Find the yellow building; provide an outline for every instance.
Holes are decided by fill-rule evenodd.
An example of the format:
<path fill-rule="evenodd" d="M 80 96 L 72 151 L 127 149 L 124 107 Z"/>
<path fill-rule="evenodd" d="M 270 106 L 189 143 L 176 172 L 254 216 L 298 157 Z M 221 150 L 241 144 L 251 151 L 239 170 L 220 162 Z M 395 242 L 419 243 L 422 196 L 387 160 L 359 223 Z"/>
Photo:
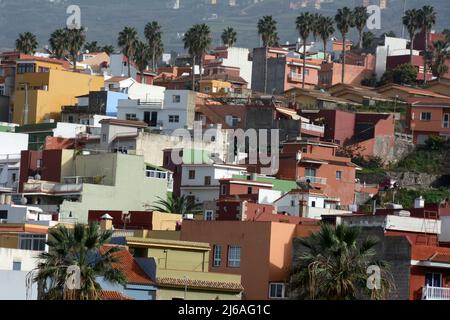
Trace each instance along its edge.
<path fill-rule="evenodd" d="M 240 300 L 243 289 L 241 282 L 241 276 L 237 275 L 209 272 L 209 265 L 210 245 L 207 243 L 191 242 L 175 240 L 143 238 L 127 237 L 127 245 L 132 253 L 135 257 L 154 258 L 157 265 L 157 270 L 156 275 L 159 289 L 158 294 L 158 300 L 165 300 L 180 299 L 191 300 Z"/>
<path fill-rule="evenodd" d="M 200 82 L 200 92 L 202 93 L 209 94 L 215 96 L 225 96 L 231 90 L 232 86 L 230 82 L 218 80 L 203 80 L 201 81 Z"/>
<path fill-rule="evenodd" d="M 100 76 L 93 76 L 86 74 L 67 71 L 63 61 L 52 59 L 35 57 L 31 56 L 29 58 L 17 60 L 16 77 L 15 87 L 16 89 L 13 105 L 13 119 L 14 123 L 22 124 L 33 124 L 42 122 L 50 119 L 59 120 L 62 106 L 69 105 L 74 105 L 77 101 L 76 97 L 82 95 L 87 94 L 91 91 L 99 91 L 104 85 L 104 79 Z M 26 101 L 28 105 L 26 109 Z"/>

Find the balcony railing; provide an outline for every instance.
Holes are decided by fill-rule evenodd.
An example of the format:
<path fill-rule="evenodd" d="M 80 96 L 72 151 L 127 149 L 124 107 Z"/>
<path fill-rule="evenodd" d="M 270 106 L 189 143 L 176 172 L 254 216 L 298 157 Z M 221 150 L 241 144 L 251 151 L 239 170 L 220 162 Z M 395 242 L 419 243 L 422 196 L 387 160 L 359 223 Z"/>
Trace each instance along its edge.
<path fill-rule="evenodd" d="M 83 184 L 63 184 L 47 182 L 34 182 L 30 183 L 24 183 L 24 193 L 42 193 L 54 195 L 62 194 L 81 193 L 83 189 Z"/>
<path fill-rule="evenodd" d="M 301 125 L 301 129 L 306 130 L 322 133 L 324 133 L 325 129 L 325 127 L 323 126 L 313 125 L 315 124 L 302 123 Z"/>
<path fill-rule="evenodd" d="M 173 190 L 173 179 L 172 179 L 168 176 L 168 172 L 161 171 L 155 170 L 146 170 L 146 177 L 151 178 L 153 178 L 165 180 L 167 181 L 167 187 L 169 192 L 172 192 Z"/>
<path fill-rule="evenodd" d="M 320 184 L 325 185 L 327 182 L 327 178 L 317 177 L 306 176 L 304 177 L 300 177 L 298 180 L 298 182 L 311 183 L 316 184 Z"/>
<path fill-rule="evenodd" d="M 436 287 L 426 286 L 422 288 L 422 300 L 450 300 L 450 288 Z"/>
<path fill-rule="evenodd" d="M 291 72 L 288 77 L 290 81 L 299 82 L 300 82 L 304 79 L 303 78 L 302 74 L 297 73 L 293 72 Z"/>

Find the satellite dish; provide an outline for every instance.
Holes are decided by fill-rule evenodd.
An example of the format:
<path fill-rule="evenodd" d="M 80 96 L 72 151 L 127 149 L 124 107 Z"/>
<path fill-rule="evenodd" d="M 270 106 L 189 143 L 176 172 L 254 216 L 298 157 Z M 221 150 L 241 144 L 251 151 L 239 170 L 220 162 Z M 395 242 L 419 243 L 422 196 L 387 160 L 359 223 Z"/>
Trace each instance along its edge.
<path fill-rule="evenodd" d="M 23 197 L 22 197 L 20 201 L 20 202 L 22 205 L 26 205 L 28 201 L 27 198 Z"/>

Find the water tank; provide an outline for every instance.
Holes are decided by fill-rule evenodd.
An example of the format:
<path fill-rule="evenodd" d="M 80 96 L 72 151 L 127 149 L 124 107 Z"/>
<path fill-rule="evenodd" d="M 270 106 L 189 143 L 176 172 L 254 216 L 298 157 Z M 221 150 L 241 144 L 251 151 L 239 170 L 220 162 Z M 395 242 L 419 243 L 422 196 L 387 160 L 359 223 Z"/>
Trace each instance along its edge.
<path fill-rule="evenodd" d="M 424 208 L 425 204 L 425 201 L 421 195 L 420 197 L 415 199 L 414 204 L 414 208 Z"/>

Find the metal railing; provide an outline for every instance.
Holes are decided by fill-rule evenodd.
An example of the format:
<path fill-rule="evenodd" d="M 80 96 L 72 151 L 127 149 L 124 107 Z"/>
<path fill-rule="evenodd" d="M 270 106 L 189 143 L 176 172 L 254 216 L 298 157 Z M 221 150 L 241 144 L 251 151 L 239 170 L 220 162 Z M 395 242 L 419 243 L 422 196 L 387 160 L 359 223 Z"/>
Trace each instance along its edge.
<path fill-rule="evenodd" d="M 313 125 L 315 124 L 302 123 L 301 125 L 301 129 L 312 131 L 321 132 L 319 133 L 324 133 L 325 129 L 325 127 L 323 126 Z"/>
<path fill-rule="evenodd" d="M 327 178 L 320 177 L 316 177 L 306 176 L 305 177 L 301 177 L 297 180 L 300 182 L 310 183 L 321 184 L 325 185 L 327 182 Z"/>
<path fill-rule="evenodd" d="M 81 193 L 83 189 L 83 184 L 62 184 L 47 182 L 34 182 L 30 183 L 24 183 L 24 193 L 41 193 L 54 194 L 77 193 Z"/>
<path fill-rule="evenodd" d="M 450 288 L 439 287 L 435 287 L 429 286 L 428 285 L 422 288 L 422 300 L 450 300 Z"/>
<path fill-rule="evenodd" d="M 294 81 L 302 81 L 303 79 L 303 78 L 302 74 L 297 73 L 293 72 L 289 73 L 289 77 L 288 75 L 289 80 Z"/>

